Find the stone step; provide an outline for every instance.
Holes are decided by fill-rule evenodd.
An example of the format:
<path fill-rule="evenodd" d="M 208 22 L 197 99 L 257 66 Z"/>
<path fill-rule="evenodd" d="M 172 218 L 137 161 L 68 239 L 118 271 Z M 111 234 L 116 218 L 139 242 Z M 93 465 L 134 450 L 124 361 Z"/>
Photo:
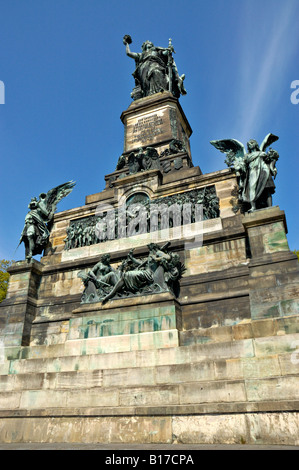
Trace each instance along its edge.
<path fill-rule="evenodd" d="M 33 358 L 73 356 L 78 355 L 100 354 L 119 353 L 129 351 L 133 351 L 159 349 L 175 347 L 179 345 L 179 336 L 177 328 L 169 330 L 155 331 L 141 333 L 88 338 L 74 339 L 65 341 L 64 343 L 60 343 L 48 345 L 34 345 L 18 348 L 14 347 L 10 347 L 5 348 L 5 355 L 9 358 L 24 358 L 29 359 Z"/>
<path fill-rule="evenodd" d="M 139 367 L 174 366 L 181 364 L 186 365 L 203 361 L 226 361 L 235 359 L 264 358 L 275 355 L 282 355 L 289 353 L 299 360 L 299 352 L 296 352 L 299 345 L 299 333 L 289 335 L 240 340 L 221 343 L 210 343 L 160 349 L 138 350 L 101 354 L 97 353 L 97 339 L 79 340 L 72 341 L 68 344 L 48 346 L 24 347 L 19 351 L 21 359 L 4 360 L 0 364 L 0 375 L 17 374 L 63 372 L 130 368 Z M 70 353 L 64 355 L 65 350 Z M 31 357 L 26 358 L 29 352 Z"/>
<path fill-rule="evenodd" d="M 160 406 L 162 411 L 163 406 L 176 405 L 185 405 L 211 403 L 232 403 L 297 400 L 298 398 L 299 376 L 290 376 L 284 377 L 274 377 L 262 379 L 230 380 L 221 380 L 201 382 L 189 382 L 170 385 L 150 385 L 121 387 L 117 386 L 98 387 L 70 390 L 61 389 L 57 390 L 50 389 L 24 390 L 0 393 L 0 410 L 26 410 L 56 408 L 82 409 L 83 408 L 108 407 L 111 415 L 111 408 L 139 406 Z"/>
<path fill-rule="evenodd" d="M 33 370 L 25 372 L 21 370 L 17 371 L 12 369 L 9 374 L 0 376 L 0 393 L 12 391 L 37 390 L 70 390 L 100 387 L 118 387 L 166 385 L 172 385 L 182 383 L 202 382 L 224 380 L 258 379 L 281 376 L 294 375 L 298 374 L 298 364 L 292 358 L 290 354 L 263 357 L 239 358 L 223 360 L 207 360 L 189 363 L 154 366 L 99 369 L 96 361 L 89 363 L 85 363 L 86 368 L 82 370 L 57 370 L 45 371 L 37 367 Z M 39 361 L 35 361 L 36 365 L 41 365 Z"/>
<path fill-rule="evenodd" d="M 104 408 L 80 409 L 81 415 L 73 409 L 69 415 L 64 409 L 28 410 L 17 411 L 0 420 L 0 442 L 5 443 L 18 443 L 22 449 L 24 443 L 31 442 L 31 448 L 39 448 L 41 443 L 50 443 L 53 449 L 58 448 L 60 444 L 70 443 L 73 450 L 80 443 L 92 445 L 102 443 L 102 449 L 134 449 L 138 448 L 159 449 L 152 453 L 164 454 L 164 464 L 168 456 L 161 449 L 173 449 L 177 455 L 176 449 L 191 449 L 191 453 L 182 451 L 177 453 L 193 455 L 192 449 L 196 448 L 196 444 L 215 444 L 224 450 L 226 444 L 235 444 L 237 449 L 244 450 L 248 444 L 257 449 L 277 444 L 279 449 L 288 449 L 291 445 L 298 446 L 298 414 L 291 411 L 290 404 L 286 409 L 283 402 L 278 402 L 276 410 L 253 403 L 248 407 L 243 403 L 198 406 L 194 405 L 170 406 L 167 413 L 161 414 L 160 407 L 136 407 L 132 410 L 113 409 L 119 414 L 108 414 Z M 243 413 L 230 413 L 236 408 Z M 174 465 L 179 462 L 174 454 Z M 180 407 L 189 412 L 180 412 Z M 186 458 L 183 463 L 190 463 Z"/>
<path fill-rule="evenodd" d="M 12 359 L 3 363 L 0 367 L 2 374 L 11 373 L 49 371 L 83 370 L 86 368 L 93 368 L 102 369 L 150 366 L 174 364 L 183 364 L 208 359 L 221 359 L 245 357 L 254 357 L 254 346 L 251 339 L 232 342 L 220 343 L 214 343 L 203 345 L 198 345 L 157 349 L 124 351 L 102 354 L 98 351 L 98 338 L 94 339 L 78 340 L 70 341 L 62 345 L 27 347 L 21 348 L 19 355 L 21 359 Z"/>

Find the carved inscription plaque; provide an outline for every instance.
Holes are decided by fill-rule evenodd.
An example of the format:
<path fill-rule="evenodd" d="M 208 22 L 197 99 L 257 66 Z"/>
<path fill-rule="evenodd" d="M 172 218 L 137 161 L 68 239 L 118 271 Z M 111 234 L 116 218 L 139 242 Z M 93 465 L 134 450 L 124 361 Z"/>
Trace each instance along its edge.
<path fill-rule="evenodd" d="M 172 130 L 170 124 L 169 109 L 165 108 L 147 113 L 141 113 L 134 116 L 129 116 L 126 125 L 125 150 L 134 150 L 140 147 L 151 146 L 168 139 L 172 139 Z"/>
<path fill-rule="evenodd" d="M 168 98 L 167 94 L 158 93 L 149 99 L 145 98 L 138 104 L 138 100 L 125 111 L 122 114 L 121 119 L 125 127 L 125 133 L 124 152 L 128 152 L 137 150 L 141 147 L 155 147 L 161 149 L 164 145 L 174 139 L 181 140 L 184 144 L 186 149 L 189 148 L 189 137 L 192 131 L 177 104 L 173 102 L 167 103 Z"/>
<path fill-rule="evenodd" d="M 164 132 L 162 127 L 163 123 L 163 119 L 156 113 L 146 117 L 139 118 L 133 127 L 133 134 L 132 143 L 141 142 L 139 143 L 146 144 L 150 140 L 154 138 L 158 135 L 160 135 Z"/>

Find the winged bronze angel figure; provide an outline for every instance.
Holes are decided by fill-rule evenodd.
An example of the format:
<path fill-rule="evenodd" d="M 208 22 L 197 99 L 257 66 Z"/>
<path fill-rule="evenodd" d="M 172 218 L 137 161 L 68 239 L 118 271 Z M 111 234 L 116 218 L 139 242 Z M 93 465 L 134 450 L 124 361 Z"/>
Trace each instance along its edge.
<path fill-rule="evenodd" d="M 243 144 L 237 140 L 233 139 L 214 140 L 209 143 L 226 155 L 225 163 L 236 172 L 239 189 L 239 202 L 246 203 L 249 207 L 248 213 L 261 208 L 272 206 L 272 195 L 275 191 L 275 185 L 273 179 L 277 176 L 276 162 L 280 155 L 274 150 L 270 148 L 268 152 L 265 151 L 271 144 L 279 139 L 276 135 L 269 133 L 264 139 L 260 147 L 255 139 L 248 140 L 247 147 L 247 153 Z"/>
<path fill-rule="evenodd" d="M 29 210 L 25 218 L 25 224 L 20 239 L 19 245 L 24 241 L 25 249 L 25 256 L 28 263 L 34 255 L 41 254 L 47 245 L 49 240 L 51 230 L 54 216 L 58 202 L 68 195 L 73 189 L 75 182 L 70 181 L 53 188 L 46 193 L 41 193 L 38 200 L 36 197 L 32 198 L 28 206 Z"/>

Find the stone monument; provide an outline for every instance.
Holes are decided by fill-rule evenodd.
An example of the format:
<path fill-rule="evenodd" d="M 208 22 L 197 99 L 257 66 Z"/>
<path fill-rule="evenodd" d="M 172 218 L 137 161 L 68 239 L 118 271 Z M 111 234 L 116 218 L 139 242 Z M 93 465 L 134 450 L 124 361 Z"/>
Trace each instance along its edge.
<path fill-rule="evenodd" d="M 236 139 L 216 140 L 210 143 L 226 155 L 227 169 L 205 174 L 193 164 L 190 147 L 191 128 L 178 99 L 185 94 L 184 75 L 180 75 L 173 59 L 174 50 L 171 39 L 164 49 L 146 40 L 139 52 L 131 52 L 132 38 L 127 34 L 123 39 L 128 57 L 135 59 L 133 102 L 120 114 L 125 132 L 123 148 L 115 158 L 115 171 L 105 176 L 105 189 L 86 196 L 83 206 L 56 213 L 56 202 L 74 188 L 72 182 L 52 190 L 52 206 L 46 193 L 31 201 L 21 241 L 26 244 L 25 260 L 16 262 L 9 268 L 10 280 L 7 297 L 0 305 L 0 442 L 200 443 L 298 444 L 299 324 L 299 274 L 297 257 L 288 249 L 286 215 L 272 200 L 278 152 L 267 148 L 279 138 L 270 133 L 260 146 L 253 140 L 248 143 L 248 150 Z M 33 258 L 42 250 L 44 254 L 39 262 Z"/>

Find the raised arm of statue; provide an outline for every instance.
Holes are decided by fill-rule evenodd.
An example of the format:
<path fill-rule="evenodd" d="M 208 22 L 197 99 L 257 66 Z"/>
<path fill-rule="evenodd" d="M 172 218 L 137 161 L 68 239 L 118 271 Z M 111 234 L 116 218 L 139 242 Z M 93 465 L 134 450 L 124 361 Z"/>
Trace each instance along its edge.
<path fill-rule="evenodd" d="M 123 39 L 123 43 L 125 44 L 126 48 L 126 54 L 130 57 L 136 60 L 139 58 L 140 54 L 138 53 L 131 52 L 129 44 L 133 43 L 132 42 L 132 40 L 130 36 L 129 35 L 125 35 Z"/>
<path fill-rule="evenodd" d="M 128 56 L 136 60 L 137 59 L 139 58 L 140 54 L 138 53 L 131 52 L 129 44 L 127 42 L 126 47 L 126 52 L 127 56 Z"/>
<path fill-rule="evenodd" d="M 129 259 L 138 266 L 139 266 L 143 263 L 142 262 L 136 259 L 133 255 L 133 253 L 134 249 L 131 249 L 128 254 L 127 256 L 128 258 Z"/>

